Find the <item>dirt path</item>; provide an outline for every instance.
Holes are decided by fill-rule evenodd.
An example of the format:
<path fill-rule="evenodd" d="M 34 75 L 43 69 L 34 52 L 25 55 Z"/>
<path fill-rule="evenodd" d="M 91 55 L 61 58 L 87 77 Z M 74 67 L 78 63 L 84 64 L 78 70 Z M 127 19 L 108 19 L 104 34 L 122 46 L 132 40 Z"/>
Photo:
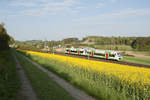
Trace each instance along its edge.
<path fill-rule="evenodd" d="M 25 58 L 33 64 L 35 65 L 44 72 L 48 74 L 49 77 L 55 81 L 56 81 L 56 83 L 63 87 L 66 91 L 70 93 L 70 95 L 72 95 L 75 99 L 80 100 L 97 100 L 92 97 L 88 95 L 84 92 L 76 88 L 72 85 L 67 82 L 63 79 L 59 77 L 53 73 L 49 71 L 43 67 L 38 64 L 34 62 L 28 58 L 24 56 Z"/>
<path fill-rule="evenodd" d="M 21 89 L 18 94 L 17 99 L 20 100 L 38 100 L 36 95 L 32 88 L 32 87 L 27 78 L 22 67 L 19 62 L 17 58 L 16 59 L 16 55 L 14 55 L 14 57 L 16 64 L 17 70 L 20 77 L 20 80 L 22 85 Z"/>
<path fill-rule="evenodd" d="M 145 58 L 150 58 L 150 56 L 146 56 L 143 54 L 138 54 L 131 51 L 126 51 L 126 54 L 132 55 L 136 57 Z"/>

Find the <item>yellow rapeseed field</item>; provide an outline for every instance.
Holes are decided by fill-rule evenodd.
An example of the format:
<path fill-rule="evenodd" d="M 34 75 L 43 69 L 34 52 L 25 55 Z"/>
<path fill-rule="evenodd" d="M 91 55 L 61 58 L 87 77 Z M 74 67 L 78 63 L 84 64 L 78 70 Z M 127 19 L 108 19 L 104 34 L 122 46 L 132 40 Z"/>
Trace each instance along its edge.
<path fill-rule="evenodd" d="M 127 81 L 129 83 L 138 83 L 136 84 L 140 83 L 139 86 L 143 85 L 147 85 L 150 84 L 150 69 L 146 68 L 137 67 L 133 66 L 123 65 L 113 63 L 109 63 L 105 62 L 95 61 L 83 59 L 70 57 L 66 56 L 56 55 L 44 53 L 35 52 L 31 51 L 25 51 L 26 53 L 31 54 L 32 54 L 48 58 L 56 60 L 62 62 L 66 63 L 72 66 L 83 67 L 89 70 L 93 70 L 98 72 L 102 72 L 108 75 L 113 75 L 117 77 L 121 80 L 123 81 Z"/>

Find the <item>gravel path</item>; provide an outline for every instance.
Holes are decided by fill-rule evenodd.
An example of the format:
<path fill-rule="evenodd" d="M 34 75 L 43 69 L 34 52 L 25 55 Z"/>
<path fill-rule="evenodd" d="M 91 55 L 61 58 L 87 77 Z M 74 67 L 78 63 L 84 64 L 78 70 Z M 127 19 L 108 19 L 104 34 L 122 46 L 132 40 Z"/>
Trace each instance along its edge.
<path fill-rule="evenodd" d="M 44 72 L 48 74 L 49 77 L 55 81 L 56 81 L 56 83 L 63 87 L 66 91 L 70 93 L 70 95 L 72 95 L 75 99 L 80 100 L 97 100 L 92 97 L 88 95 L 84 92 L 79 89 L 75 88 L 74 86 L 67 82 L 63 79 L 59 77 L 53 73 L 49 71 L 40 65 L 34 62 L 28 58 L 24 56 L 25 58 L 40 69 Z"/>
<path fill-rule="evenodd" d="M 17 70 L 20 77 L 21 85 L 22 85 L 21 89 L 18 94 L 17 99 L 20 100 L 38 100 L 36 95 L 33 89 L 32 88 L 32 87 L 27 78 L 22 67 L 19 62 L 17 58 L 16 59 L 16 55 L 14 55 L 14 57 L 16 64 Z"/>

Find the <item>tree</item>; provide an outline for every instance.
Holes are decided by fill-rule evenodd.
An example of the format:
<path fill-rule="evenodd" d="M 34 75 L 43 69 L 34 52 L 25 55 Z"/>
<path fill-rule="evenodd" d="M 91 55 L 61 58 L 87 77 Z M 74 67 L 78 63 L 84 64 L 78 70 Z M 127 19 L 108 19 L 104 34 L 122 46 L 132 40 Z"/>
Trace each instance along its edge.
<path fill-rule="evenodd" d="M 131 43 L 131 47 L 134 49 L 138 48 L 137 47 L 137 40 L 135 40 Z"/>
<path fill-rule="evenodd" d="M 11 44 L 15 43 L 15 41 L 13 37 L 9 36 L 10 37 L 9 44 Z"/>
<path fill-rule="evenodd" d="M 10 36 L 8 35 L 6 30 L 2 24 L 0 24 L 0 50 L 5 50 L 9 48 L 9 44 Z"/>
<path fill-rule="evenodd" d="M 134 49 L 142 51 L 149 51 L 150 49 L 150 37 L 139 37 L 137 38 L 132 42 L 131 47 Z"/>
<path fill-rule="evenodd" d="M 67 38 L 63 40 L 62 41 L 66 44 L 72 43 L 78 40 L 78 38 Z"/>

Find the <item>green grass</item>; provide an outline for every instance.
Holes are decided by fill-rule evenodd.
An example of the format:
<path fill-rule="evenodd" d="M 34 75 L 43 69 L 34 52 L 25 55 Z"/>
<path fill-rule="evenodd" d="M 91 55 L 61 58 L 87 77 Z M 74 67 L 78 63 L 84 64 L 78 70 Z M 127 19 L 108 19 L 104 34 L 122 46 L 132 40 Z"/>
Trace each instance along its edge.
<path fill-rule="evenodd" d="M 28 61 L 22 56 L 18 54 L 17 53 L 17 57 L 19 61 L 23 67 L 27 76 L 29 79 L 32 85 L 32 86 L 37 94 L 40 100 L 74 100 L 73 97 L 72 98 L 68 92 L 67 92 L 54 81 L 50 78 L 49 78 L 47 74 L 39 69 L 34 65 L 30 62 Z"/>
<path fill-rule="evenodd" d="M 18 74 L 16 68 L 16 67 L 13 56 L 11 54 L 11 50 L 7 50 L 5 51 L 0 51 L 0 100 L 16 100 L 17 96 L 17 92 L 19 91 L 21 85 L 19 79 Z"/>
<path fill-rule="evenodd" d="M 148 58 L 141 58 L 129 56 L 124 56 L 122 61 L 134 63 L 148 65 L 150 65 L 150 59 Z"/>

